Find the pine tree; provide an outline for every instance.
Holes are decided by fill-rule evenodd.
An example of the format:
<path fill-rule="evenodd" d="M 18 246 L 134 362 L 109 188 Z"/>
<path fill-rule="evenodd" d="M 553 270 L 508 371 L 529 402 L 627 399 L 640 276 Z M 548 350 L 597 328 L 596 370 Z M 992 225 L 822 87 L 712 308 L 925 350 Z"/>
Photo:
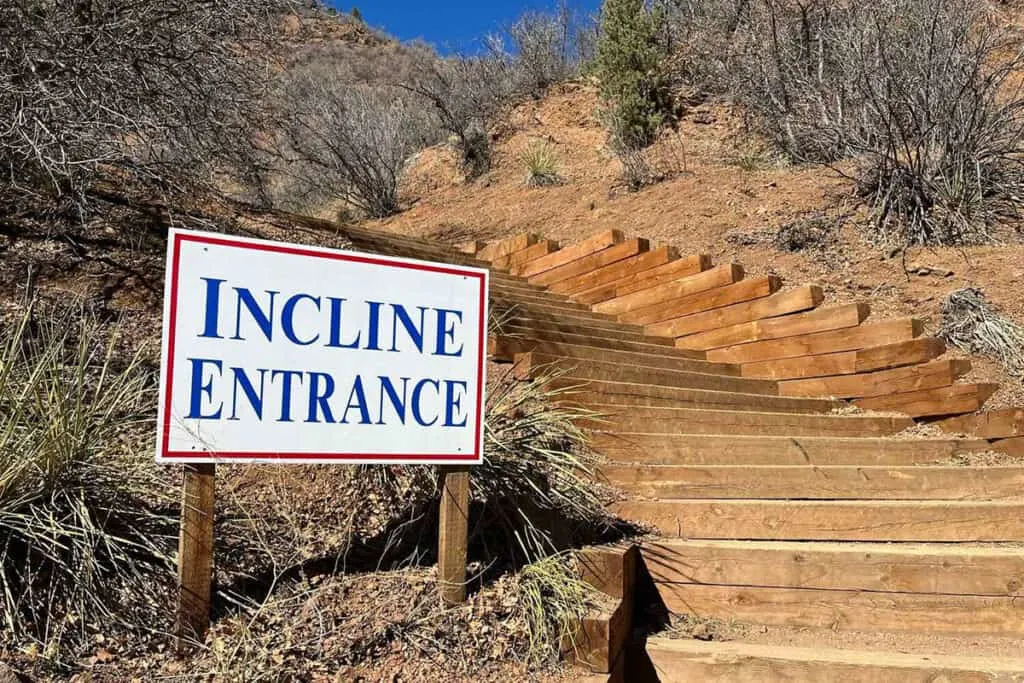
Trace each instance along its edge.
<path fill-rule="evenodd" d="M 358 7 L 354 6 L 353 7 L 350 13 L 351 17 L 357 22 L 364 23 L 363 17 Z"/>
<path fill-rule="evenodd" d="M 672 113 L 671 97 L 663 64 L 666 53 L 658 38 L 658 30 L 662 20 L 659 12 L 649 10 L 643 0 L 605 0 L 602 10 L 595 73 L 600 81 L 600 91 L 613 140 L 616 144 L 635 149 L 644 147 L 652 143 L 659 128 Z"/>

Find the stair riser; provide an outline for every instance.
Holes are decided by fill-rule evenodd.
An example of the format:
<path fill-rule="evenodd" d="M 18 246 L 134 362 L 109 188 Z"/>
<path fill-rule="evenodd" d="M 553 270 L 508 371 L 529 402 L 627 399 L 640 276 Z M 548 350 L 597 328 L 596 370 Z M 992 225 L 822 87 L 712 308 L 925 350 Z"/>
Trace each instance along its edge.
<path fill-rule="evenodd" d="M 689 542 L 655 541 L 642 546 L 642 555 L 652 579 L 659 583 L 682 583 L 742 587 L 774 587 L 781 588 L 959 595 L 982 595 L 1004 597 L 1024 595 L 1024 552 L 979 549 L 975 552 L 942 546 L 899 546 L 840 543 Z"/>
<path fill-rule="evenodd" d="M 918 500 L 981 500 L 1020 499 L 1024 490 L 1024 468 L 1013 467 L 983 468 L 950 467 L 942 468 L 924 466 L 903 468 L 827 467 L 682 467 L 646 468 L 608 465 L 601 470 L 609 483 L 635 496 L 662 499 L 710 498 L 717 499 Z"/>
<path fill-rule="evenodd" d="M 517 353 L 536 352 L 566 358 L 569 362 L 610 361 L 621 363 L 629 363 L 677 371 L 736 376 L 739 370 L 736 366 L 706 363 L 706 361 L 677 357 L 673 355 L 647 354 L 612 350 L 598 347 L 564 344 L 509 337 L 500 337 L 494 343 L 493 354 L 504 358 L 512 359 Z"/>
<path fill-rule="evenodd" d="M 686 408 L 779 412 L 805 414 L 820 414 L 829 412 L 835 404 L 825 401 L 793 401 L 789 399 L 770 396 L 696 390 L 677 389 L 636 384 L 589 382 L 573 391 L 572 398 L 581 405 L 592 404 L 599 406 L 631 408 Z"/>
<path fill-rule="evenodd" d="M 1024 503 L 982 502 L 974 503 L 930 502 L 897 503 L 882 501 L 855 502 L 779 501 L 688 501 L 629 501 L 613 504 L 610 509 L 621 518 L 653 524 L 664 536 L 695 539 L 718 539 L 915 542 L 1024 542 Z"/>
<path fill-rule="evenodd" d="M 1018 607 L 1016 598 L 879 593 L 847 591 L 793 590 L 774 588 L 740 588 L 683 584 L 659 584 L 658 588 L 665 605 L 670 611 L 720 619 L 780 626 L 825 628 L 843 630 L 1020 636 L 1024 634 L 1024 611 Z"/>
<path fill-rule="evenodd" d="M 826 438 L 796 437 L 792 438 L 707 435 L 697 436 L 670 434 L 637 434 L 626 433 L 616 435 L 598 434 L 593 437 L 594 448 L 614 461 L 664 465 L 780 465 L 857 466 L 903 466 L 936 464 L 956 455 L 989 450 L 991 445 L 985 440 L 954 440 L 933 442 L 887 439 L 850 439 L 842 441 Z"/>
<path fill-rule="evenodd" d="M 700 418 L 688 419 L 664 419 L 616 415 L 585 422 L 584 426 L 596 431 L 612 433 L 647 431 L 681 435 L 690 434 L 701 434 L 708 435 L 721 434 L 740 435 L 874 437 L 890 435 L 900 432 L 907 427 L 892 420 L 847 422 L 842 418 L 823 418 L 817 422 L 795 420 L 790 424 L 763 424 L 753 418 L 749 421 L 737 420 L 733 422 L 717 421 L 704 421 Z"/>

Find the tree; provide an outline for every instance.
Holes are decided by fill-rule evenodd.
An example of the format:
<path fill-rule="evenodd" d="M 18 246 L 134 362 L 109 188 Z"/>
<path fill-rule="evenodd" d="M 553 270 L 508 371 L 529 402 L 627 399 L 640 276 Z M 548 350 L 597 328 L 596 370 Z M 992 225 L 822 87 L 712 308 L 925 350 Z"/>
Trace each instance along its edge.
<path fill-rule="evenodd" d="M 603 5 L 595 68 L 613 142 L 621 146 L 636 149 L 643 148 L 651 143 L 661 125 L 672 117 L 672 102 L 668 78 L 663 65 L 667 53 L 659 38 L 659 27 L 662 21 L 660 12 L 649 10 L 643 0 L 606 0 Z"/>
<path fill-rule="evenodd" d="M 357 6 L 353 6 L 350 14 L 353 19 L 358 22 L 363 23 L 365 21 L 361 12 Z"/>

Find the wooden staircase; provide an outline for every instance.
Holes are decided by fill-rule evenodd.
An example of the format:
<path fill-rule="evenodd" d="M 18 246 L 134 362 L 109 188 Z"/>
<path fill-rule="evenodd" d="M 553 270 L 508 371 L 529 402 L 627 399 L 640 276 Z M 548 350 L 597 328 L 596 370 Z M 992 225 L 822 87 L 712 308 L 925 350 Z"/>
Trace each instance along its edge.
<path fill-rule="evenodd" d="M 489 265 L 492 271 L 492 305 L 501 321 L 490 348 L 494 360 L 512 362 L 523 381 L 560 368 L 559 383 L 579 389 L 568 399 L 608 416 L 591 424 L 595 447 L 608 458 L 601 475 L 628 495 L 612 507 L 617 516 L 650 525 L 657 535 L 641 543 L 638 558 L 664 606 L 673 613 L 799 632 L 804 642 L 702 642 L 653 634 L 630 649 L 621 637 L 602 660 L 613 680 L 722 681 L 814 680 L 889 681 L 1024 681 L 1024 529 L 1024 468 L 1005 455 L 1021 453 L 1022 410 L 975 416 L 995 387 L 956 381 L 969 369 L 968 361 L 943 358 L 945 347 L 914 320 L 870 320 L 867 303 L 825 307 L 821 290 L 811 285 L 785 289 L 776 277 L 746 279 L 739 265 L 714 266 L 706 256 L 683 256 L 611 230 L 565 248 L 535 235 L 522 235 L 488 245 L 472 244 L 460 254 L 428 242 L 345 228 L 357 248 L 419 258 Z M 927 419 L 950 433 L 923 437 L 900 433 Z M 850 648 L 831 644 L 835 632 L 850 633 Z"/>

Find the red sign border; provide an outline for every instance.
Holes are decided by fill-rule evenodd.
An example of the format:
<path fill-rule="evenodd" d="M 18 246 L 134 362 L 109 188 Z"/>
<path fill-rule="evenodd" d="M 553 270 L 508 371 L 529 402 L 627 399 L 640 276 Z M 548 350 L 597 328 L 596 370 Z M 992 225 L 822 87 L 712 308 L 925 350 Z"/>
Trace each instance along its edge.
<path fill-rule="evenodd" d="M 485 363 L 487 354 L 486 319 L 481 314 L 478 335 L 478 357 L 477 416 L 474 453 L 468 454 L 411 453 L 407 454 L 277 452 L 215 452 L 170 451 L 168 445 L 171 426 L 171 411 L 178 296 L 178 272 L 182 242 L 190 242 L 365 264 L 471 277 L 479 280 L 479 309 L 482 314 L 487 304 L 487 274 L 476 270 L 467 270 L 449 265 L 435 265 L 424 262 L 388 258 L 257 240 L 241 240 L 223 236 L 174 231 L 169 238 L 173 239 L 168 314 L 167 318 L 166 381 L 163 414 L 160 460 L 180 462 L 216 460 L 258 460 L 270 463 L 304 460 L 351 464 L 351 461 L 404 461 L 476 463 L 482 461 L 483 441 Z"/>

